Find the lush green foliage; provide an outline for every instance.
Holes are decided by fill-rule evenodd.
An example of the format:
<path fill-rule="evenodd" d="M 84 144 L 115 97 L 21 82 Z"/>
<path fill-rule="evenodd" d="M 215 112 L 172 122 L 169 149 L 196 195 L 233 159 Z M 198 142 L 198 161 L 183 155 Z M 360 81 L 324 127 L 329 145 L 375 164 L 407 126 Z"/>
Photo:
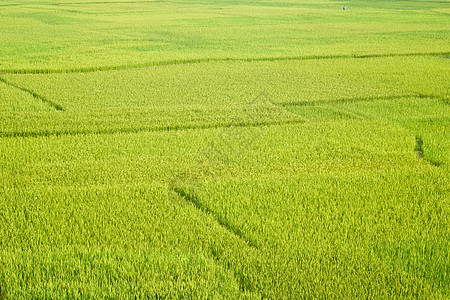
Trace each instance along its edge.
<path fill-rule="evenodd" d="M 450 135 L 449 81 L 450 75 L 448 15 L 450 7 L 446 2 L 414 1 L 356 1 L 344 2 L 300 1 L 188 1 L 166 2 L 3 0 L 0 9 L 0 299 L 41 298 L 255 298 L 286 299 L 311 298 L 449 298 L 450 283 L 450 199 L 449 195 Z"/>
<path fill-rule="evenodd" d="M 347 3 L 315 0 L 301 1 L 223 1 L 190 1 L 184 0 L 175 2 L 153 1 L 109 1 L 105 2 L 88 0 L 66 1 L 39 1 L 41 0 L 2 1 L 0 13 L 1 42 L 0 70 L 18 71 L 96 69 L 114 68 L 122 66 L 138 66 L 185 61 L 219 59 L 253 59 L 257 58 L 326 56 L 347 55 L 448 52 L 448 5 L 423 1 L 382 1 L 351 1 Z M 344 12 L 341 8 L 345 3 L 350 8 Z"/>

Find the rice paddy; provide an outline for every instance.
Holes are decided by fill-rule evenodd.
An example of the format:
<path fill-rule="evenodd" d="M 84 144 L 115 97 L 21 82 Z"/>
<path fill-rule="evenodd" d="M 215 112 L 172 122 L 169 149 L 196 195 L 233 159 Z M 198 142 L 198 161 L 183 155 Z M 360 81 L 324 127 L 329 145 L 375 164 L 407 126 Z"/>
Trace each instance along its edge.
<path fill-rule="evenodd" d="M 210 299 L 402 298 L 447 299 L 450 295 L 450 199 L 449 195 L 450 133 L 450 60 L 448 16 L 450 9 L 449 1 L 230 1 L 89 1 L 3 0 L 0 9 L 0 299 L 123 298 Z"/>

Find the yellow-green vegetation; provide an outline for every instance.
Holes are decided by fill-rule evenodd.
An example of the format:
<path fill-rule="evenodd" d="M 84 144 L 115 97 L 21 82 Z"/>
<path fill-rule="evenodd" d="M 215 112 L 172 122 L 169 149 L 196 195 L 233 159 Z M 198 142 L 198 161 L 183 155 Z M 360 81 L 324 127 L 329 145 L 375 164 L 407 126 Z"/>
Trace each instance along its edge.
<path fill-rule="evenodd" d="M 123 298 L 216 299 L 391 298 L 448 299 L 450 295 L 450 109 L 449 105 L 450 59 L 449 1 L 230 1 L 182 1 L 2 0 L 0 10 L 0 299 Z"/>

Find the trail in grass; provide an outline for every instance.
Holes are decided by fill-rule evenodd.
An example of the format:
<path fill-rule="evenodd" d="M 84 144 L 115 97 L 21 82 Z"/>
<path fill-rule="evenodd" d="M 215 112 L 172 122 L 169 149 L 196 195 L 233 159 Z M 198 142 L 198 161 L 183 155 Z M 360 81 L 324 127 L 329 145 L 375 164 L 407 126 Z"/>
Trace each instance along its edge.
<path fill-rule="evenodd" d="M 161 66 L 165 66 L 189 64 L 219 62 L 251 62 L 274 61 L 288 61 L 334 59 L 362 59 L 373 58 L 396 57 L 432 56 L 435 57 L 446 56 L 450 55 L 450 52 L 426 52 L 422 53 L 401 53 L 379 54 L 349 55 L 323 55 L 301 56 L 273 57 L 260 57 L 238 58 L 204 58 L 196 59 L 174 60 L 154 62 L 150 62 L 132 65 L 104 66 L 80 68 L 66 69 L 10 69 L 0 70 L 0 75 L 11 74 L 46 74 L 69 73 L 84 73 L 104 71 L 123 70 L 128 70 Z"/>
<path fill-rule="evenodd" d="M 64 111 L 63 107 L 59 104 L 52 101 L 42 96 L 31 90 L 17 85 L 4 79 L 5 78 L 0 77 L 0 82 L 2 82 L 10 86 L 20 90 L 29 94 L 35 98 L 49 105 L 58 111 Z"/>

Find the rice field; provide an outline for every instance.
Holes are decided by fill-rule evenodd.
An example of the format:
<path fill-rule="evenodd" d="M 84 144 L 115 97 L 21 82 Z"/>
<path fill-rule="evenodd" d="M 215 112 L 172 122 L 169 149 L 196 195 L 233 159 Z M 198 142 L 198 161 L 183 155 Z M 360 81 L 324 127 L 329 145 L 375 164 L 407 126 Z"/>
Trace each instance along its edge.
<path fill-rule="evenodd" d="M 166 299 L 390 299 L 395 298 L 448 299 L 450 295 L 450 105 L 450 56 L 449 1 L 332 1 L 182 0 L 178 1 L 2 0 L 0 10 L 0 299 L 133 299 L 137 298 Z"/>

